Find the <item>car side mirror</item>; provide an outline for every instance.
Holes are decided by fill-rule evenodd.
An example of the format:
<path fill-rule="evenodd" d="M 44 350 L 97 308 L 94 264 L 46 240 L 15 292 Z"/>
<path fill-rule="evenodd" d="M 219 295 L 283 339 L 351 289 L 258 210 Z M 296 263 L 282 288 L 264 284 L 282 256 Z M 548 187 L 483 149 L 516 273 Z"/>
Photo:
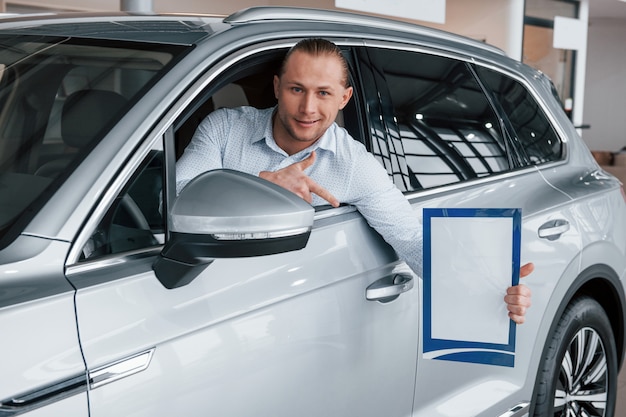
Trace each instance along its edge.
<path fill-rule="evenodd" d="M 295 194 L 273 183 L 239 171 L 219 169 L 203 173 L 187 184 L 175 201 L 169 215 L 170 237 L 153 265 L 153 269 L 157 277 L 166 288 L 175 288 L 188 284 L 216 258 L 247 257 L 274 254 L 302 249 L 306 246 L 313 224 L 314 208 Z"/>

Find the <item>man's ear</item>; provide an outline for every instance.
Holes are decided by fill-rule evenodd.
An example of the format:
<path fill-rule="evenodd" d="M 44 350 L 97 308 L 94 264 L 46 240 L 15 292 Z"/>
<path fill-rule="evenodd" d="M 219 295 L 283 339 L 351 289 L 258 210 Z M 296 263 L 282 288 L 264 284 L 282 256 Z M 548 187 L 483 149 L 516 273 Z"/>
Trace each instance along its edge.
<path fill-rule="evenodd" d="M 352 96 L 353 92 L 353 87 L 349 87 L 345 88 L 339 108 L 339 110 L 343 110 L 343 109 L 347 104 Z"/>
<path fill-rule="evenodd" d="M 279 79 L 278 75 L 274 75 L 273 82 L 274 94 L 276 99 L 278 99 L 279 91 L 280 77 Z"/>

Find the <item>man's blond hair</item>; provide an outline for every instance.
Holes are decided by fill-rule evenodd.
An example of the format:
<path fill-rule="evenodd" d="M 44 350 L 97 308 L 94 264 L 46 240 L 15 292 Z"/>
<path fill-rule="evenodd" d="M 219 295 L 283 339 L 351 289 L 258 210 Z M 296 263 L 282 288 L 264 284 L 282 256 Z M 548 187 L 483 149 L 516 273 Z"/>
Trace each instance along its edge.
<path fill-rule="evenodd" d="M 290 57 L 294 52 L 299 51 L 314 56 L 318 56 L 325 55 L 335 57 L 339 60 L 343 71 L 343 83 L 346 88 L 350 86 L 349 79 L 349 70 L 347 61 L 343 55 L 340 48 L 332 42 L 321 38 L 307 38 L 301 40 L 289 49 L 284 58 L 279 71 L 279 76 L 283 75 L 285 71 L 286 65 Z"/>

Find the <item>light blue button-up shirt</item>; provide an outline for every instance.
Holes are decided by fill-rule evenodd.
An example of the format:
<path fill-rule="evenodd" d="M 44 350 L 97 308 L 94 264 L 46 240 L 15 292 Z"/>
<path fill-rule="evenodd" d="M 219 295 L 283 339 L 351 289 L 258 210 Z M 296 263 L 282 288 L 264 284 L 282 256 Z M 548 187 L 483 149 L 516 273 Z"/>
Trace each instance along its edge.
<path fill-rule="evenodd" d="M 420 276 L 422 272 L 422 231 L 421 218 L 412 208 L 402 193 L 395 187 L 384 168 L 366 149 L 362 144 L 351 137 L 346 130 L 334 123 L 317 142 L 293 155 L 289 155 L 276 144 L 272 131 L 272 116 L 274 108 L 260 110 L 252 107 L 241 107 L 233 109 L 221 109 L 213 112 L 203 120 L 177 164 L 176 181 L 178 193 L 192 179 L 206 171 L 219 168 L 233 169 L 255 175 L 262 171 L 275 171 L 305 159 L 312 151 L 316 151 L 316 162 L 305 170 L 306 174 L 336 197 L 342 203 L 354 205 L 369 223 L 396 251 L 400 257 Z M 313 194 L 313 206 L 329 203 Z"/>

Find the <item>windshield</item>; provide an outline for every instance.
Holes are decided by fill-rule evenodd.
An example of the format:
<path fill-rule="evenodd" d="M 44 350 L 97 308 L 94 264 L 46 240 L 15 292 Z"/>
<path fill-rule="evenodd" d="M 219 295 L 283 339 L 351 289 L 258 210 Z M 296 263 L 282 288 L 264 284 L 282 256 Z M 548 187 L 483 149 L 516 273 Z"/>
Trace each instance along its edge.
<path fill-rule="evenodd" d="M 181 56 L 190 47 L 131 42 L 80 39 L 16 34 L 12 35 L 0 35 L 0 240 L 23 214 L 35 212 L 34 206 L 43 204 L 62 182 L 135 101 L 143 95 L 149 85 L 155 82 L 173 61 Z"/>

